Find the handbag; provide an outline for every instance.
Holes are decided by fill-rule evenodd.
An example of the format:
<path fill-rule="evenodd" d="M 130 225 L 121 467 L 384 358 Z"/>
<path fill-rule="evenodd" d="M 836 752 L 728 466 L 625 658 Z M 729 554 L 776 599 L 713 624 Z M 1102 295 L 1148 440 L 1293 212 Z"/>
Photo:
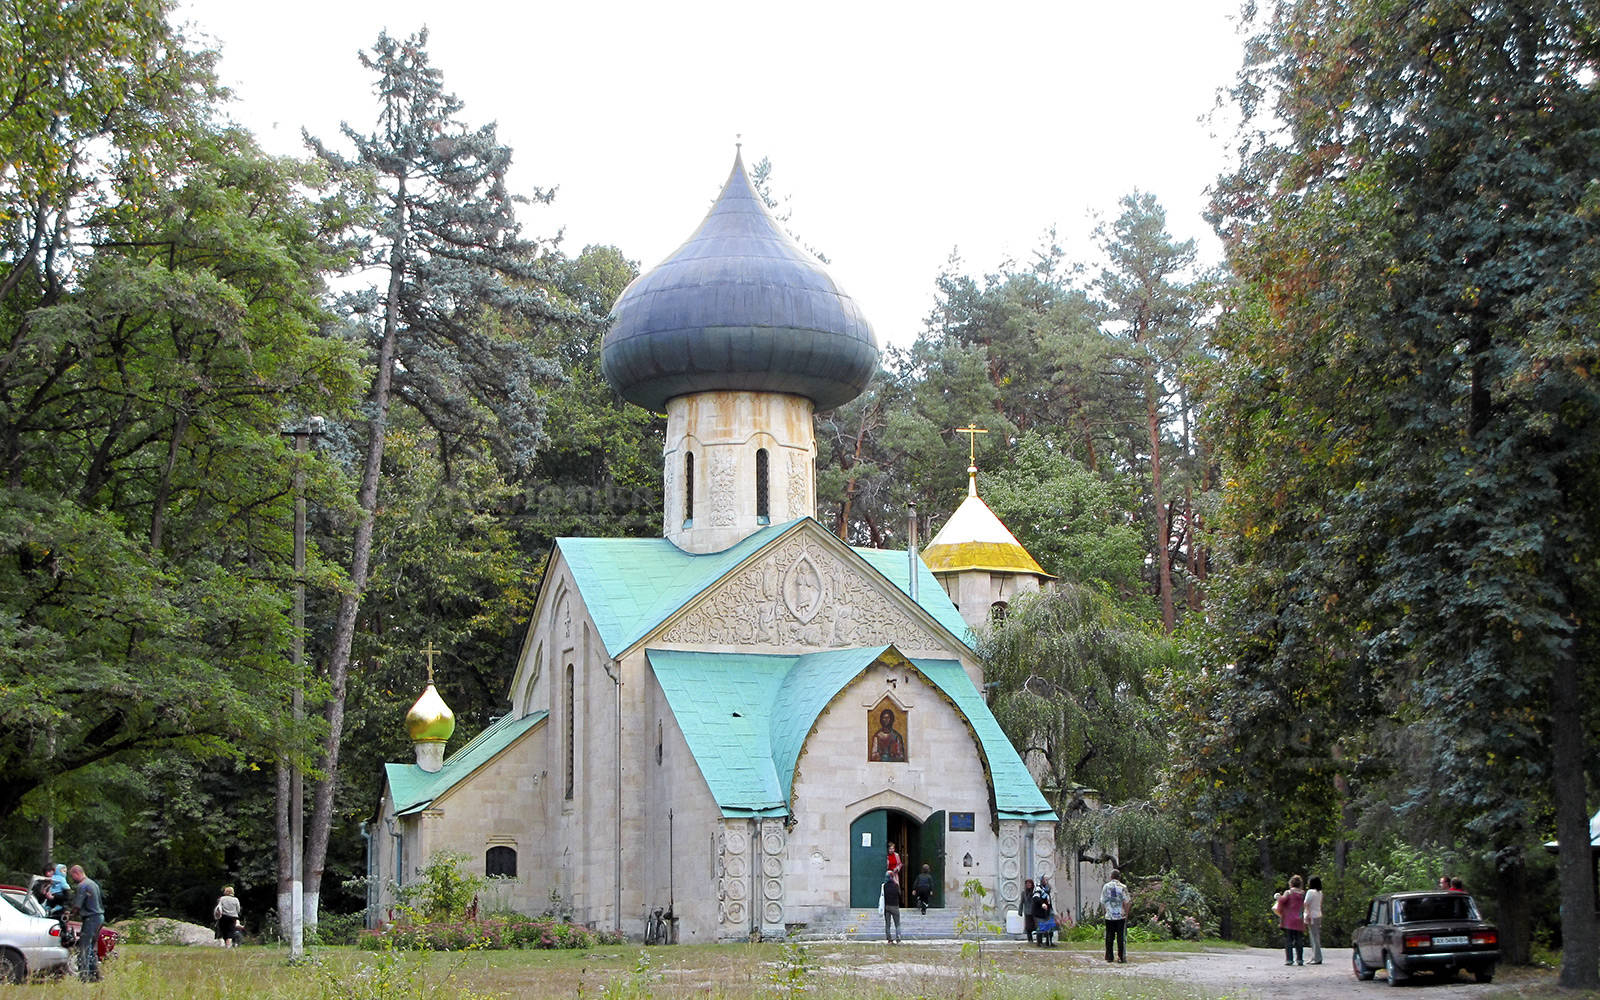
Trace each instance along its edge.
<path fill-rule="evenodd" d="M 880 885 L 880 891 L 877 906 L 877 912 L 881 915 L 885 912 L 884 898 L 884 890 L 882 885 Z"/>

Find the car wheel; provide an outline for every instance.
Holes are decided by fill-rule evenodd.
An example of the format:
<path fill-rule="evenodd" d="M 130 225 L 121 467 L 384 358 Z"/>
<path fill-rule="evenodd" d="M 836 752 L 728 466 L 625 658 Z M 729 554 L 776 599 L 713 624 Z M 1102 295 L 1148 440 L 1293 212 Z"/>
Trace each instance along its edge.
<path fill-rule="evenodd" d="M 1368 966 L 1362 958 L 1358 948 L 1353 948 L 1352 961 L 1353 972 L 1357 979 L 1363 981 L 1369 981 L 1374 978 L 1376 970 Z"/>
<path fill-rule="evenodd" d="M 1399 969 L 1394 960 L 1392 953 L 1385 952 L 1384 963 L 1388 982 L 1391 987 L 1396 987 L 1402 984 L 1406 977 Z"/>
<path fill-rule="evenodd" d="M 27 972 L 25 960 L 19 952 L 9 949 L 0 950 L 0 983 L 19 984 L 25 981 Z"/>
<path fill-rule="evenodd" d="M 1492 964 L 1479 967 L 1474 970 L 1474 975 L 1477 982 L 1482 983 L 1491 983 L 1494 977 L 1495 969 Z"/>

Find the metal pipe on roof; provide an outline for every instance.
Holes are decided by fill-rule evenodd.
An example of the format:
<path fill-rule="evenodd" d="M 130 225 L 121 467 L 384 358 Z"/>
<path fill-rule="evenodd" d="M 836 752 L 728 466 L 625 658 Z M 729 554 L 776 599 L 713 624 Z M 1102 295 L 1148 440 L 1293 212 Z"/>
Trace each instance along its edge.
<path fill-rule="evenodd" d="M 918 586 L 919 580 L 918 565 L 917 514 L 915 501 L 908 501 L 908 525 L 909 595 L 914 602 L 918 602 Z"/>

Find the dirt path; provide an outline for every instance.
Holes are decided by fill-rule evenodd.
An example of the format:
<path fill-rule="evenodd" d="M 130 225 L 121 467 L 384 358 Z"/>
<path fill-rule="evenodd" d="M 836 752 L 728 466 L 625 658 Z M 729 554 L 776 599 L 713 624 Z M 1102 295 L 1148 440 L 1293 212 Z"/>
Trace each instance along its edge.
<path fill-rule="evenodd" d="M 1382 972 L 1368 983 L 1355 980 L 1351 969 L 1348 948 L 1326 953 L 1324 965 L 1285 967 L 1281 950 L 1250 948 L 1198 953 L 1166 953 L 1134 954 L 1127 965 L 1098 965 L 1107 974 L 1121 976 L 1148 976 L 1186 984 L 1207 992 L 1228 992 L 1231 996 L 1280 1000 L 1349 1000 L 1353 997 L 1392 995 Z M 1503 996 L 1504 988 L 1489 984 L 1478 984 L 1464 973 L 1450 983 L 1446 992 L 1424 992 L 1423 996 L 1456 1000 L 1489 996 L 1498 990 Z M 1442 983 L 1428 976 L 1415 980 L 1425 991 Z"/>

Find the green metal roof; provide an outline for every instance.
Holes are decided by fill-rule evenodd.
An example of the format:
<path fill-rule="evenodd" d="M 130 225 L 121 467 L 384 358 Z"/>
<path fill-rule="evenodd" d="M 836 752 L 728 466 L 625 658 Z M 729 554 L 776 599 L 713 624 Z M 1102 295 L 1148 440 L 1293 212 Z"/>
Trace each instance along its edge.
<path fill-rule="evenodd" d="M 787 815 L 798 754 L 822 711 L 848 685 L 892 647 L 882 646 L 835 650 L 794 656 L 648 649 L 647 656 L 703 777 L 724 815 Z M 999 817 L 1050 820 L 1056 817 L 958 660 L 921 659 L 908 661 L 951 700 L 972 727 L 982 750 Z"/>
<path fill-rule="evenodd" d="M 508 747 L 517 739 L 546 718 L 548 712 L 541 711 L 519 718 L 503 717 L 487 727 L 472 740 L 448 758 L 439 772 L 427 772 L 415 764 L 390 763 L 385 765 L 386 775 L 393 799 L 396 815 L 405 815 L 425 808 L 451 788 Z"/>
<path fill-rule="evenodd" d="M 566 561 L 609 655 L 617 656 L 763 548 L 808 523 L 829 538 L 833 536 L 809 517 L 763 528 L 728 549 L 712 554 L 687 553 L 664 538 L 629 539 L 563 537 L 554 544 Z M 970 630 L 930 570 L 918 560 L 919 605 L 947 631 L 970 646 L 973 641 Z M 905 551 L 850 548 L 857 556 L 904 593 L 909 593 L 909 558 Z"/>

